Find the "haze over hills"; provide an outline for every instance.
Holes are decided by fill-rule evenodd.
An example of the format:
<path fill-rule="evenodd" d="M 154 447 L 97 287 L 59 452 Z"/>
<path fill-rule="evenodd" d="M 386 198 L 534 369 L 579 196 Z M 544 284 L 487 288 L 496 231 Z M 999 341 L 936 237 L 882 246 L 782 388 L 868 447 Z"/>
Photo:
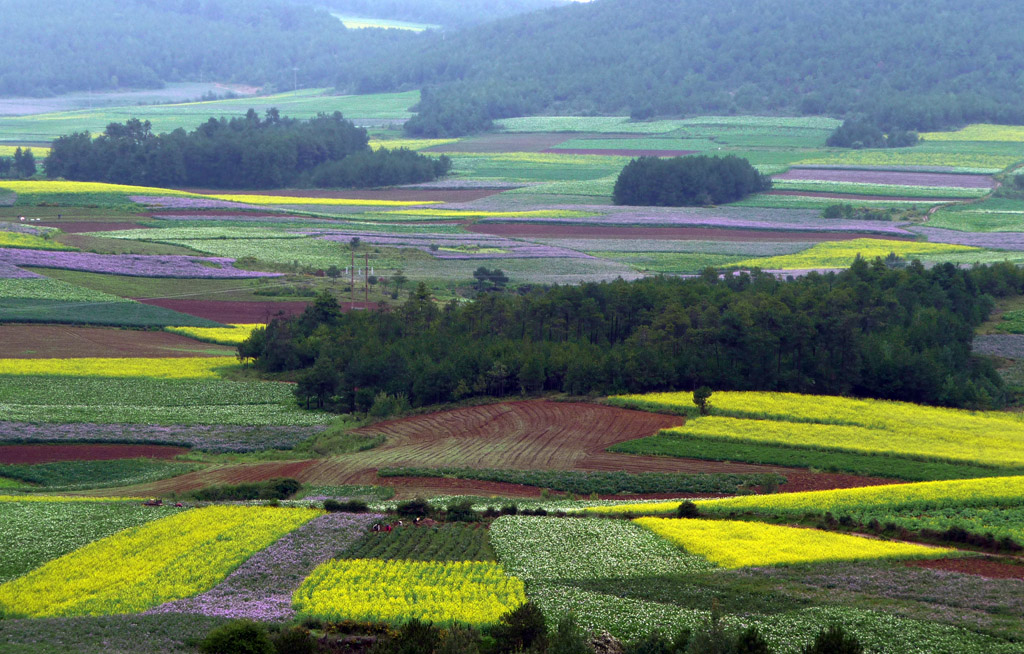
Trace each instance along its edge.
<path fill-rule="evenodd" d="M 519 14 L 569 4 L 575 0 L 292 0 L 288 0 L 295 4 L 326 8 L 330 11 L 348 15 L 405 21 L 412 21 L 450 28 L 464 27 Z"/>

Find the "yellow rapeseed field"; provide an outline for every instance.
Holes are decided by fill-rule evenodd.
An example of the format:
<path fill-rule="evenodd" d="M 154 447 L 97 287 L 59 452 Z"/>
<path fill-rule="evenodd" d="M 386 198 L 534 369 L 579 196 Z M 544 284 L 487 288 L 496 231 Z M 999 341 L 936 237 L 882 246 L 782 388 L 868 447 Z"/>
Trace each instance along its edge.
<path fill-rule="evenodd" d="M 385 215 L 403 215 L 470 218 L 477 217 L 537 217 L 548 218 L 581 217 L 592 215 L 592 212 L 569 210 L 542 210 L 508 211 L 460 210 L 438 209 L 402 210 L 385 212 Z"/>
<path fill-rule="evenodd" d="M 460 139 L 394 139 L 392 140 L 370 140 L 369 145 L 373 150 L 384 149 L 400 149 L 402 148 L 417 151 L 432 147 L 454 143 Z"/>
<path fill-rule="evenodd" d="M 112 184 L 91 182 L 29 180 L 15 181 L 0 181 L 0 189 L 8 190 L 21 194 L 68 194 L 105 193 L 131 195 L 131 194 L 146 195 L 201 197 L 190 193 L 162 188 Z"/>
<path fill-rule="evenodd" d="M 333 561 L 322 565 L 312 573 L 294 594 L 293 603 L 299 614 L 338 620 L 347 619 L 371 621 L 403 622 L 412 618 L 438 623 L 458 622 L 474 625 L 486 625 L 496 622 L 499 617 L 526 602 L 523 581 L 509 575 L 497 563 L 469 561 L 443 562 L 396 560 L 359 559 Z"/>
<path fill-rule="evenodd" d="M 253 324 L 232 324 L 228 327 L 224 328 L 176 327 L 165 327 L 166 331 L 187 336 L 201 341 L 227 345 L 236 345 L 247 339 L 255 329 L 266 326 L 261 323 Z"/>
<path fill-rule="evenodd" d="M 945 557 L 954 554 L 955 550 L 884 541 L 807 529 L 740 521 L 688 519 L 672 519 L 647 517 L 634 520 L 640 525 L 695 554 L 703 556 L 714 563 L 726 568 L 889 558 L 916 558 Z"/>
<path fill-rule="evenodd" d="M 796 254 L 748 259 L 731 264 L 736 267 L 759 267 L 763 269 L 799 270 L 806 269 L 837 268 L 847 268 L 858 255 L 869 260 L 879 257 L 885 257 L 892 253 L 904 258 L 911 259 L 917 257 L 976 251 L 976 247 L 939 243 L 934 243 L 872 239 L 855 239 L 846 241 L 824 242 Z"/>
<path fill-rule="evenodd" d="M 184 512 L 119 532 L 52 561 L 25 575 L 0 586 L 0 613 L 33 617 L 103 615 L 141 612 L 166 602 L 191 596 L 209 590 L 251 555 L 320 514 L 313 510 L 260 507 L 215 506 Z"/>
<path fill-rule="evenodd" d="M 220 194 L 214 195 L 200 196 L 218 200 L 255 205 L 325 205 L 348 206 L 411 206 L 439 204 L 439 201 L 405 201 L 361 199 L 290 196 L 256 195 L 249 194 Z"/>
<path fill-rule="evenodd" d="M 75 250 L 58 242 L 37 235 L 6 231 L 0 231 L 0 247 L 7 247 L 22 248 L 44 250 Z"/>
<path fill-rule="evenodd" d="M 735 497 L 712 500 L 700 500 L 696 502 L 702 511 L 725 513 L 730 511 L 761 510 L 790 513 L 839 511 L 863 507 L 896 507 L 912 505 L 944 506 L 954 504 L 961 506 L 980 505 L 1003 502 L 1019 503 L 1024 495 L 1024 476 L 1016 476 L 899 484 L 832 490 Z"/>
<path fill-rule="evenodd" d="M 220 377 L 219 370 L 238 363 L 235 357 L 216 357 L 148 358 L 76 358 L 54 359 L 0 359 L 0 375 L 52 375 L 86 377 L 138 377 L 168 379 L 214 379 Z"/>
<path fill-rule="evenodd" d="M 956 131 L 948 132 L 926 132 L 920 134 L 920 138 L 925 141 L 979 141 L 1002 142 L 1024 142 L 1024 126 L 997 125 L 991 124 L 973 124 Z"/>
<path fill-rule="evenodd" d="M 685 436 L 775 443 L 859 452 L 896 454 L 924 459 L 967 462 L 996 466 L 1024 466 L 1024 422 L 1019 415 L 994 412 L 977 412 L 921 406 L 909 403 L 768 392 L 716 392 L 711 399 L 713 416 L 690 419 L 685 425 L 667 431 Z M 652 393 L 643 395 L 626 395 L 613 398 L 616 404 L 654 409 L 693 409 L 692 393 Z"/>

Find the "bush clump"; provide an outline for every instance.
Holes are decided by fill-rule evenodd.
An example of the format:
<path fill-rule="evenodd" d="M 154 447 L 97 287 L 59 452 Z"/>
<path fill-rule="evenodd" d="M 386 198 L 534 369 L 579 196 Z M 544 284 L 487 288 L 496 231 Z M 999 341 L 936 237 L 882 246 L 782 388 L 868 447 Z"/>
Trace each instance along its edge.
<path fill-rule="evenodd" d="M 262 624 L 249 620 L 239 620 L 226 623 L 212 630 L 200 644 L 199 649 L 204 654 L 275 654 L 275 647 L 270 638 L 266 629 Z"/>
<path fill-rule="evenodd" d="M 289 499 L 301 489 L 301 483 L 294 479 L 288 478 L 278 478 L 260 482 L 212 486 L 187 493 L 192 500 L 213 502 L 222 501 L 277 500 Z"/>

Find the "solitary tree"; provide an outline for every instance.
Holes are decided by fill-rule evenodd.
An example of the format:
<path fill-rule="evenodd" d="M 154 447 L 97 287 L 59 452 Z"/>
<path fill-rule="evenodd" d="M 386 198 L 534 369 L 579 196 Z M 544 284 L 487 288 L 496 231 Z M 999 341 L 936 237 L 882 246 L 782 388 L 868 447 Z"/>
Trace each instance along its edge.
<path fill-rule="evenodd" d="M 707 386 L 702 386 L 693 391 L 693 402 L 698 407 L 700 415 L 704 416 L 709 415 L 711 406 L 710 399 L 712 392 L 711 388 Z"/>

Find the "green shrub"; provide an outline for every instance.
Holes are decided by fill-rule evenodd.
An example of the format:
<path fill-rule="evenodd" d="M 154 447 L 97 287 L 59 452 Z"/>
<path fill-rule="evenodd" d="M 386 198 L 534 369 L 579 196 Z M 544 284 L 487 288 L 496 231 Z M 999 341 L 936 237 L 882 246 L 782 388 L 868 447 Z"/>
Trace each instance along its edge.
<path fill-rule="evenodd" d="M 287 499 L 297 493 L 302 484 L 293 478 L 278 478 L 261 482 L 227 485 L 212 486 L 190 492 L 186 496 L 198 501 L 238 501 L 261 500 L 278 500 Z"/>
<path fill-rule="evenodd" d="M 585 634 L 571 613 L 559 620 L 555 633 L 550 637 L 547 652 L 551 654 L 591 654 Z"/>
<path fill-rule="evenodd" d="M 432 508 L 427 500 L 418 497 L 406 502 L 399 503 L 396 508 L 396 512 L 401 516 L 414 517 L 425 517 L 430 515 Z"/>
<path fill-rule="evenodd" d="M 429 654 L 436 651 L 441 641 L 440 631 L 430 623 L 426 623 L 414 618 L 406 623 L 396 632 L 386 637 L 379 639 L 375 645 L 369 650 L 369 654 Z"/>
<path fill-rule="evenodd" d="M 369 510 L 368 504 L 364 501 L 360 500 L 349 500 L 344 502 L 340 502 L 330 499 L 326 499 L 323 504 L 324 511 L 333 512 L 363 513 Z"/>
<path fill-rule="evenodd" d="M 204 654 L 275 654 L 275 649 L 263 625 L 249 620 L 240 620 L 227 623 L 211 631 L 200 644 L 200 651 Z"/>
<path fill-rule="evenodd" d="M 480 514 L 472 508 L 472 502 L 468 500 L 454 504 L 448 505 L 445 517 L 446 521 L 461 522 L 473 522 L 480 519 Z"/>
<path fill-rule="evenodd" d="M 533 602 L 527 602 L 516 609 L 502 616 L 497 623 L 490 628 L 490 635 L 494 638 L 497 651 L 501 653 L 517 652 L 525 650 L 535 646 L 542 651 L 546 645 L 547 635 L 547 629 L 543 613 Z"/>
<path fill-rule="evenodd" d="M 317 644 L 315 639 L 309 631 L 301 627 L 294 627 L 283 630 L 274 635 L 271 639 L 277 654 L 315 654 L 317 650 Z"/>
<path fill-rule="evenodd" d="M 751 626 L 740 634 L 736 641 L 735 654 L 772 654 L 772 650 L 761 635 L 756 626 Z"/>
<path fill-rule="evenodd" d="M 676 518 L 696 518 L 700 516 L 700 511 L 696 504 L 692 501 L 686 500 L 681 503 L 677 509 L 676 514 Z"/>
<path fill-rule="evenodd" d="M 819 632 L 814 641 L 803 650 L 803 654 L 863 654 L 863 648 L 856 637 L 851 634 L 847 634 L 841 625 L 835 624 Z"/>

